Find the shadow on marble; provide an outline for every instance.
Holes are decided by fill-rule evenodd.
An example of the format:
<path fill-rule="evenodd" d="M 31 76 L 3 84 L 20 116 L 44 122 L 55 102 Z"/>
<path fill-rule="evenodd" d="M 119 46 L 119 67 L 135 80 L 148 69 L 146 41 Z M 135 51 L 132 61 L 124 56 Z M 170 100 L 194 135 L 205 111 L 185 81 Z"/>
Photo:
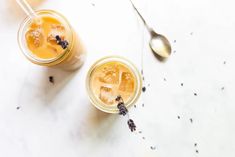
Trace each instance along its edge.
<path fill-rule="evenodd" d="M 78 141 L 82 139 L 91 140 L 102 140 L 100 141 L 107 139 L 111 134 L 112 136 L 113 129 L 114 131 L 113 126 L 114 128 L 118 118 L 119 117 L 115 114 L 111 114 L 103 112 L 97 109 L 90 103 L 85 106 L 89 106 L 88 107 L 85 113 L 84 111 L 81 117 L 81 115 L 78 114 L 78 124 L 74 125 L 77 126 L 73 129 L 72 136 L 73 140 Z"/>
<path fill-rule="evenodd" d="M 46 97 L 46 105 L 50 105 L 58 94 L 63 91 L 63 88 L 65 88 L 72 78 L 78 73 L 79 69 L 75 71 L 66 71 L 58 69 L 48 68 L 45 71 L 44 75 L 47 80 L 47 82 L 42 81 L 42 83 L 47 83 L 44 85 L 42 84 L 42 86 L 46 89 L 42 90 L 45 91 Z M 50 82 L 50 81 L 49 77 L 53 77 L 53 82 Z"/>
<path fill-rule="evenodd" d="M 103 136 L 104 135 L 108 133 L 114 125 L 118 117 L 117 114 L 112 114 L 106 113 L 102 111 L 99 110 L 92 105 L 91 103 L 87 105 L 89 105 L 91 106 L 90 109 L 87 114 L 85 118 L 87 119 L 87 124 L 91 130 L 97 130 L 98 127 L 98 133 Z"/>
<path fill-rule="evenodd" d="M 155 53 L 151 50 L 150 51 L 157 60 L 163 63 L 167 61 L 167 58 L 164 58 Z"/>
<path fill-rule="evenodd" d="M 23 86 L 22 87 L 19 94 L 19 103 L 18 101 L 19 106 L 29 107 L 38 106 L 44 107 L 55 104 L 59 103 L 55 101 L 61 92 L 65 92 L 63 90 L 71 80 L 78 72 L 79 70 L 71 72 L 65 71 L 58 69 L 47 68 L 38 66 L 30 66 L 30 67 L 25 77 L 25 79 L 21 86 Z M 49 77 L 52 76 L 54 80 L 54 83 L 50 82 Z M 32 105 L 32 101 L 33 103 L 35 105 Z"/>
<path fill-rule="evenodd" d="M 99 125 L 104 122 L 108 120 L 111 120 L 113 122 L 115 121 L 117 116 L 115 116 L 116 114 L 115 115 L 113 114 L 106 113 L 102 111 L 99 110 L 93 106 L 94 105 L 90 103 L 89 105 L 92 106 L 87 115 L 87 117 L 89 124 L 95 127 L 95 129 L 97 125 Z"/>
<path fill-rule="evenodd" d="M 19 21 L 17 20 L 21 19 L 23 20 L 26 16 L 26 15 L 17 3 L 16 0 L 5 0 L 5 4 L 7 7 L 7 8 L 3 13 L 7 19 L 4 20 L 6 20 L 13 23 L 15 21 Z M 35 9 L 45 1 L 46 0 L 27 0 L 28 3 L 36 10 L 38 9 Z"/>

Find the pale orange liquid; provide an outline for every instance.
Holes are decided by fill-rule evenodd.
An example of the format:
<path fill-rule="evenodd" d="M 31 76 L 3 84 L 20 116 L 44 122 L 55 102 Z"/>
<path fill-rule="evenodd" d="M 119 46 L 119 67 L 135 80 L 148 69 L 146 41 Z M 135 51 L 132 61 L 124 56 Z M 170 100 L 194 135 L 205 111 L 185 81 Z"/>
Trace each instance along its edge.
<path fill-rule="evenodd" d="M 55 35 L 60 35 L 63 39 L 67 39 L 66 38 L 67 31 L 61 22 L 57 19 L 51 16 L 41 16 L 43 17 L 39 17 L 39 19 L 33 21 L 30 25 L 25 35 L 27 45 L 32 54 L 33 54 L 39 58 L 44 59 L 50 59 L 55 58 L 62 54 L 65 50 L 59 45 L 56 42 Z M 32 33 L 36 33 L 36 35 L 41 34 L 38 37 L 40 41 L 39 41 L 32 36 Z M 58 33 L 54 31 L 55 27 L 56 28 L 60 31 Z"/>
<path fill-rule="evenodd" d="M 94 94 L 99 100 L 107 105 L 116 105 L 117 102 L 115 100 L 118 95 L 119 95 L 123 98 L 124 102 L 126 102 L 132 98 L 134 94 L 136 82 L 136 78 L 135 78 L 133 73 L 127 66 L 120 62 L 114 61 L 106 63 L 105 63 L 96 68 L 92 73 L 90 81 L 92 91 Z M 108 99 L 103 99 L 101 94 L 101 90 L 106 90 L 109 94 L 107 95 Z M 124 80 L 123 82 L 124 77 L 127 79 L 126 82 Z"/>

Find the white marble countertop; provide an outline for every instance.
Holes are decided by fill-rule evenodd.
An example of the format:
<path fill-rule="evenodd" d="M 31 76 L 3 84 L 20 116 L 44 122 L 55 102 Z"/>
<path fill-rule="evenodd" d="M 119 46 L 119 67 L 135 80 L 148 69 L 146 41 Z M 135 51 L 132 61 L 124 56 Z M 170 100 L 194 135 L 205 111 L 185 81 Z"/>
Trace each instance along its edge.
<path fill-rule="evenodd" d="M 235 151 L 235 80 L 235 55 L 234 38 L 235 34 L 234 1 L 230 0 L 199 0 L 195 1 L 183 0 L 135 0 L 136 5 L 157 31 L 167 36 L 172 44 L 173 52 L 170 58 L 165 62 L 161 62 L 154 57 L 148 46 L 149 36 L 143 25 L 128 0 L 62 0 L 58 1 L 46 0 L 34 0 L 37 4 L 33 5 L 35 9 L 54 9 L 65 15 L 83 40 L 88 52 L 87 60 L 81 69 L 73 73 L 57 70 L 43 68 L 29 63 L 20 52 L 16 39 L 18 27 L 25 16 L 13 0 L 0 0 L 0 39 L 1 47 L 0 82 L 0 157 L 7 157 L 156 157 L 222 157 L 235 157 Z M 106 114 L 96 109 L 90 103 L 85 88 L 85 77 L 89 67 L 95 60 L 108 55 L 120 55 L 128 58 L 140 68 L 141 62 L 140 53 L 144 51 L 144 67 L 145 83 L 147 90 L 141 97 L 134 107 L 130 108 L 130 114 L 135 121 L 138 129 L 141 133 L 131 133 L 126 124 L 126 119 L 117 115 Z M 51 84 L 47 78 L 52 75 L 55 79 L 55 85 Z M 151 146 L 157 148 L 152 151 Z"/>

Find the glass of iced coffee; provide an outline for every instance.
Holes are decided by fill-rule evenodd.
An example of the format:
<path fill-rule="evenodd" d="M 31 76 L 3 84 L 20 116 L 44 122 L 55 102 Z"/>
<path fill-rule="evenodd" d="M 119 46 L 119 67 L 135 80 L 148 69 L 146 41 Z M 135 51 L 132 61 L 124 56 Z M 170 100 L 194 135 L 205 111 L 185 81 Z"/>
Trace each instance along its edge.
<path fill-rule="evenodd" d="M 78 68 L 83 64 L 85 57 L 85 52 L 83 46 L 78 38 L 78 36 L 65 17 L 59 13 L 52 10 L 41 10 L 36 12 L 37 17 L 33 19 L 28 17 L 23 21 L 19 29 L 18 34 L 18 42 L 21 50 L 28 60 L 35 64 L 50 67 L 56 67 L 68 70 L 74 70 Z"/>
<path fill-rule="evenodd" d="M 99 60 L 92 65 L 87 75 L 86 84 L 88 94 L 92 104 L 99 109 L 105 112 L 110 113 L 119 113 L 117 106 L 117 102 L 115 101 L 118 96 L 121 96 L 127 108 L 136 102 L 140 95 L 142 86 L 142 81 L 140 73 L 137 69 L 131 62 L 124 58 L 115 56 L 106 57 Z"/>

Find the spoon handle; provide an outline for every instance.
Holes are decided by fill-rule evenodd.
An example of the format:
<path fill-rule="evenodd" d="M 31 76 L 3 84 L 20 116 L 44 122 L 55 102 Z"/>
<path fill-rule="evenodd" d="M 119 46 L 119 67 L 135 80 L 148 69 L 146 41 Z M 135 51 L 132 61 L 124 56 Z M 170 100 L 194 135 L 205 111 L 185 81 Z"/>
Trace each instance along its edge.
<path fill-rule="evenodd" d="M 137 13 L 143 22 L 145 26 L 146 26 L 149 31 L 153 30 L 151 29 L 142 15 L 136 7 L 132 0 L 130 0 L 131 3 L 134 9 Z"/>

